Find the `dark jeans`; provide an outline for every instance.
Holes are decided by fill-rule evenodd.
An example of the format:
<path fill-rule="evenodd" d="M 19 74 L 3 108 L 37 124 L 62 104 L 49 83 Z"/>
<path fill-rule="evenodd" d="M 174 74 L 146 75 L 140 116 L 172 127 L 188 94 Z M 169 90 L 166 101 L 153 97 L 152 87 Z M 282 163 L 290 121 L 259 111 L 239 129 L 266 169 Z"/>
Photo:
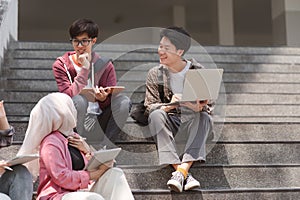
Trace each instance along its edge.
<path fill-rule="evenodd" d="M 8 170 L 1 176 L 0 181 L 0 192 L 6 194 L 13 200 L 32 200 L 33 190 L 33 186 L 32 177 L 30 173 L 25 166 L 22 165 L 12 166 L 13 171 L 8 171 Z"/>

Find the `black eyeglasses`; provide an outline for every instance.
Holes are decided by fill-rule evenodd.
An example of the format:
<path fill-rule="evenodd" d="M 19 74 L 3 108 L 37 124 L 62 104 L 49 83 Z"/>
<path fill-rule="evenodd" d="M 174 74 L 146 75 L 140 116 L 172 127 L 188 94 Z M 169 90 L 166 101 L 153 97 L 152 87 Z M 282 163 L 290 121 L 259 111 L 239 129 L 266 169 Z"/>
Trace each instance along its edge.
<path fill-rule="evenodd" d="M 81 40 L 75 39 L 70 39 L 70 43 L 71 41 L 73 45 L 79 46 L 80 43 L 82 46 L 88 46 L 92 40 L 93 39 L 85 39 Z"/>

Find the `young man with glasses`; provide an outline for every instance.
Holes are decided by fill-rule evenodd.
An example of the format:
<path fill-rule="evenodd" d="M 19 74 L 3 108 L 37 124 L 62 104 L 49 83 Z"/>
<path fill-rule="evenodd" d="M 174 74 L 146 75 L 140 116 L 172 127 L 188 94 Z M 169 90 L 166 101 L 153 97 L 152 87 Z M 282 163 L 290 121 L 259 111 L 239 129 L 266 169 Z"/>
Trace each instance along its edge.
<path fill-rule="evenodd" d="M 115 70 L 112 62 L 103 63 L 103 61 L 97 53 L 93 52 L 93 47 L 96 43 L 99 30 L 98 25 L 90 19 L 78 19 L 70 26 L 69 30 L 70 40 L 73 47 L 74 51 L 66 53 L 55 61 L 52 67 L 57 84 L 59 92 L 65 93 L 72 97 L 74 103 L 77 110 L 77 125 L 76 129 L 79 134 L 86 136 L 91 140 L 98 139 L 105 141 L 103 145 L 109 145 L 110 142 L 115 140 L 117 135 L 121 130 L 125 123 L 128 117 L 131 103 L 129 98 L 121 94 L 111 94 L 111 90 L 104 88 L 111 86 L 116 86 L 117 79 Z M 84 88 L 93 88 L 93 94 L 95 98 L 95 101 L 90 101 L 83 95 L 81 93 Z M 97 72 L 96 70 L 96 66 L 100 63 L 102 63 Z"/>

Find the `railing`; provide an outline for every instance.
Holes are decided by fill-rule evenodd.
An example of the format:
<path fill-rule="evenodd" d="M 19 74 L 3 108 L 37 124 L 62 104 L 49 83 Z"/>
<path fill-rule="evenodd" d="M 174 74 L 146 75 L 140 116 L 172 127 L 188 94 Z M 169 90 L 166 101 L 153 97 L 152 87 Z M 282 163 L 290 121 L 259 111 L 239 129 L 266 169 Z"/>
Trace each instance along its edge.
<path fill-rule="evenodd" d="M 17 41 L 18 39 L 18 0 L 0 0 L 0 72 L 1 70 L 2 63 L 3 61 L 4 53 L 10 41 Z"/>

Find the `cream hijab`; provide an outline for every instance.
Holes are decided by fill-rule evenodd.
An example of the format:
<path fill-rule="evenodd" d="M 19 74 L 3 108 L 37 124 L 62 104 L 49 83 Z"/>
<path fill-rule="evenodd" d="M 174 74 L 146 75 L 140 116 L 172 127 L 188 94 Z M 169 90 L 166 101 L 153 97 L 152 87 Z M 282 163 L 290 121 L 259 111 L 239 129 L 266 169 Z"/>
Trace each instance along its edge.
<path fill-rule="evenodd" d="M 18 156 L 29 154 L 37 154 L 39 151 L 39 147 L 41 142 L 46 136 L 52 132 L 57 130 L 66 136 L 68 136 L 73 133 L 73 128 L 76 126 L 77 112 L 73 103 L 72 99 L 67 95 L 63 93 L 51 93 L 40 99 L 31 112 L 28 126 L 23 143 L 17 155 Z M 28 167 L 34 177 L 38 172 L 38 167 L 37 163 L 32 162 L 28 163 L 27 167 Z"/>

